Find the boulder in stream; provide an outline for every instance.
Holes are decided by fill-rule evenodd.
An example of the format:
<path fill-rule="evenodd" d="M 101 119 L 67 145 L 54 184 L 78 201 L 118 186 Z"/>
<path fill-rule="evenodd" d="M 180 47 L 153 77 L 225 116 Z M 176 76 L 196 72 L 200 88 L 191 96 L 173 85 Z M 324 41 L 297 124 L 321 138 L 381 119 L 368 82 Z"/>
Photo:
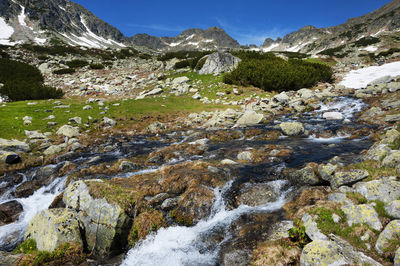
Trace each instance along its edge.
<path fill-rule="evenodd" d="M 103 257 L 108 255 L 115 251 L 119 251 L 127 244 L 127 236 L 132 222 L 123 209 L 118 204 L 110 204 L 105 198 L 93 198 L 89 191 L 88 187 L 84 181 L 76 181 L 68 186 L 64 192 L 63 200 L 67 207 L 76 210 L 78 213 L 78 218 L 84 230 L 87 244 L 89 250 L 93 250 L 96 255 Z M 86 182 L 103 182 L 100 180 L 92 180 Z"/>
<path fill-rule="evenodd" d="M 18 201 L 14 200 L 3 203 L 1 204 L 0 205 L 0 226 L 11 223 L 15 222 L 23 211 L 23 207 L 22 206 Z"/>
<path fill-rule="evenodd" d="M 26 239 L 35 239 L 38 250 L 48 251 L 52 251 L 60 245 L 64 243 L 72 242 L 81 245 L 83 245 L 80 233 L 79 223 L 77 219 L 77 214 L 75 211 L 67 209 L 48 209 L 40 212 L 32 219 L 26 231 L 25 236 Z"/>

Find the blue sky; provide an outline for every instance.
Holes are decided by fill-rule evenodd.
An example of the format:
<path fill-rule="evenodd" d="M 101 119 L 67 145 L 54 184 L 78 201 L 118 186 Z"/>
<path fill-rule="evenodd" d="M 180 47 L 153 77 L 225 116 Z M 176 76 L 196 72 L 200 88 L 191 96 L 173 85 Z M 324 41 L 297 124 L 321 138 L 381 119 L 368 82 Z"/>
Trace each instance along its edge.
<path fill-rule="evenodd" d="M 73 0 L 88 9 L 103 20 L 118 28 L 125 36 L 132 36 L 138 33 L 145 33 L 157 36 L 175 36 L 184 30 L 190 28 L 200 28 L 205 29 L 215 25 L 222 28 L 230 35 L 242 44 L 261 44 L 268 37 L 273 38 L 282 37 L 286 34 L 295 31 L 304 26 L 311 25 L 318 27 L 327 27 L 336 25 L 346 22 L 348 18 L 360 16 L 369 13 L 390 2 L 389 0 L 280 0 L 276 1 L 246 0 L 214 0 L 190 1 L 176 0 L 168 1 L 106 0 Z"/>

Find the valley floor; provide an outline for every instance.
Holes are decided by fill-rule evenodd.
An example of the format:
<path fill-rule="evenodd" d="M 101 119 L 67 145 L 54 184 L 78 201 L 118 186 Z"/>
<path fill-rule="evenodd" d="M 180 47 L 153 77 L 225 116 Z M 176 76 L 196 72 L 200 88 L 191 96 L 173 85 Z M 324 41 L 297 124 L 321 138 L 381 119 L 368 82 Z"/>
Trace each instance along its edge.
<path fill-rule="evenodd" d="M 0 107 L 0 159 L 7 163 L 0 163 L 0 251 L 0 265 L 40 265 L 45 263 L 87 265 L 286 265 L 291 264 L 310 265 L 341 264 L 398 265 L 400 258 L 400 122 L 400 67 L 394 62 L 371 81 L 368 70 L 353 71 L 338 84 L 320 84 L 314 88 L 280 93 L 266 93 L 258 89 L 222 84 L 222 76 L 200 75 L 193 72 L 177 73 L 163 69 L 155 60 L 120 60 L 115 70 L 81 70 L 71 75 L 46 74 L 45 83 L 63 88 L 67 93 L 65 99 L 3 103 Z M 344 69 L 336 69 L 338 78 Z"/>

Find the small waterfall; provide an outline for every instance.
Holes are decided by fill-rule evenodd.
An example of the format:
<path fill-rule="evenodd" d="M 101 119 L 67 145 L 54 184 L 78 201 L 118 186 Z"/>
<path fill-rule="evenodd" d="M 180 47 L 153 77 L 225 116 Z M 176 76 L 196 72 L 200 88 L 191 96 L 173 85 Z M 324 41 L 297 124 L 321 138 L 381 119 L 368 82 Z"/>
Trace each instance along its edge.
<path fill-rule="evenodd" d="M 47 186 L 43 186 L 32 195 L 26 198 L 11 199 L 16 200 L 23 206 L 23 211 L 17 221 L 13 223 L 5 225 L 0 227 L 0 247 L 6 249 L 11 248 L 18 241 L 22 240 L 24 236 L 27 227 L 29 223 L 35 215 L 39 212 L 48 208 L 53 201 L 56 196 L 63 192 L 65 185 L 66 177 L 61 177 L 53 180 L 53 182 Z M 2 202 L 3 203 L 9 201 L 9 200 Z"/>
<path fill-rule="evenodd" d="M 126 266 L 141 265 L 163 265 L 167 266 L 186 265 L 215 265 L 218 258 L 219 243 L 212 247 L 202 241 L 203 235 L 213 231 L 222 229 L 226 232 L 231 223 L 241 215 L 246 213 L 257 212 L 272 212 L 281 208 L 285 203 L 286 194 L 290 191 L 283 191 L 278 199 L 274 202 L 261 206 L 252 207 L 244 205 L 239 206 L 237 209 L 231 210 L 226 209 L 223 195 L 231 186 L 233 182 L 231 181 L 221 189 L 214 189 L 215 198 L 210 217 L 199 222 L 194 227 L 177 226 L 166 228 L 161 228 L 156 234 L 150 235 L 143 241 L 137 244 L 135 248 L 131 249 L 128 253 L 126 258 L 122 264 Z M 286 181 L 278 180 L 270 182 L 275 188 L 280 190 L 284 185 Z"/>

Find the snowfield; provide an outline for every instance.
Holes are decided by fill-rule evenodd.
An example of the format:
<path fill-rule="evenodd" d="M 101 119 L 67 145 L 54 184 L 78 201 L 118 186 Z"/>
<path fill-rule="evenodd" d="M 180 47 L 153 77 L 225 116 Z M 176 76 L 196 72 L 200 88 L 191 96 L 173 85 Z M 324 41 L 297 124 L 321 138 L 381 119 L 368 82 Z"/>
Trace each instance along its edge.
<path fill-rule="evenodd" d="M 4 19 L 0 17 L 0 44 L 6 45 L 10 45 L 11 44 L 9 40 L 9 39 L 12 35 L 14 33 L 14 29 L 10 26 L 8 25 Z"/>
<path fill-rule="evenodd" d="M 395 62 L 391 63 L 385 64 L 381 66 L 373 66 L 356 70 L 350 71 L 338 85 L 343 85 L 348 88 L 352 88 L 357 89 L 366 88 L 368 84 L 377 79 L 382 77 L 389 76 L 395 77 L 400 75 L 400 62 Z"/>

